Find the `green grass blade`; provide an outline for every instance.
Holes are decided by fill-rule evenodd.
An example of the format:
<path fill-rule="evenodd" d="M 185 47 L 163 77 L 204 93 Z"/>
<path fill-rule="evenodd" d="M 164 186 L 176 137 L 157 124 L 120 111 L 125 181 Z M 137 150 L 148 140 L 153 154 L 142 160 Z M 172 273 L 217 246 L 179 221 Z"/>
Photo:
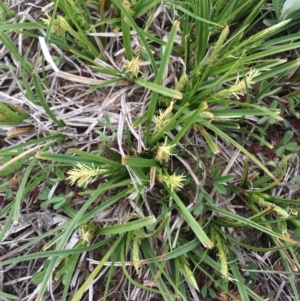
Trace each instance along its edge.
<path fill-rule="evenodd" d="M 120 236 L 109 249 L 95 268 L 83 284 L 75 294 L 71 301 L 77 301 L 81 300 L 82 296 L 87 289 L 88 287 L 96 277 L 97 276 L 101 269 L 108 260 L 120 243 L 123 238 L 123 236 Z"/>
<path fill-rule="evenodd" d="M 169 60 L 170 56 L 178 29 L 179 27 L 179 22 L 175 21 L 172 27 L 168 40 L 167 44 L 165 48 L 161 62 L 161 64 L 156 77 L 155 82 L 155 86 L 163 85 L 162 84 L 163 76 L 164 76 Z M 156 108 L 157 101 L 158 97 L 158 93 L 162 93 L 157 91 L 153 93 L 148 106 L 146 121 L 146 130 L 145 134 L 146 138 L 146 143 L 149 144 L 150 138 L 150 131 L 152 119 L 154 115 Z M 182 94 L 178 91 L 173 91 L 180 97 L 177 97 L 177 98 L 182 99 Z M 160 88 L 164 88 L 160 90 L 166 90 L 165 86 Z M 175 98 L 174 96 L 167 95 L 163 95 Z"/>
<path fill-rule="evenodd" d="M 30 74 L 32 73 L 32 65 L 21 56 L 15 46 L 12 41 L 4 32 L 0 31 L 0 40 L 8 49 L 10 51 L 11 55 L 13 55 L 17 61 L 19 61 L 22 66 L 25 70 L 27 72 Z"/>
<path fill-rule="evenodd" d="M 139 219 L 131 222 L 127 222 L 123 224 L 99 229 L 98 232 L 101 235 L 108 235 L 119 234 L 127 232 L 134 231 L 141 228 L 149 226 L 155 223 L 156 221 L 155 217 L 154 216 L 150 216 L 148 217 Z"/>
<path fill-rule="evenodd" d="M 233 275 L 233 279 L 235 279 L 235 282 L 238 288 L 240 297 L 241 297 L 241 300 L 246 301 L 250 301 L 250 300 L 247 293 L 243 278 L 236 263 L 233 258 L 229 258 L 228 260 L 230 269 L 231 269 Z"/>
<path fill-rule="evenodd" d="M 183 95 L 181 92 L 175 90 L 162 86 L 159 84 L 149 82 L 142 79 L 137 78 L 133 80 L 135 83 L 156 93 L 159 94 L 172 98 L 177 99 L 182 99 Z M 154 110 L 153 113 L 154 115 L 155 108 L 154 106 Z M 155 101 L 155 105 L 156 107 L 156 103 Z"/>
<path fill-rule="evenodd" d="M 170 191 L 172 190 L 164 183 L 163 184 L 165 188 L 176 203 L 179 208 L 180 209 L 183 216 L 188 225 L 190 226 L 194 233 L 197 237 L 202 245 L 207 248 L 211 249 L 213 246 L 213 244 L 201 227 L 197 222 L 185 205 L 174 191 Z"/>
<path fill-rule="evenodd" d="M 47 114 L 53 121 L 55 123 L 60 127 L 63 127 L 67 125 L 61 120 L 58 120 L 52 112 L 48 105 L 47 101 L 43 93 L 39 78 L 38 79 L 38 75 L 34 73 L 32 73 L 32 77 L 38 98 L 42 106 L 46 112 Z"/>

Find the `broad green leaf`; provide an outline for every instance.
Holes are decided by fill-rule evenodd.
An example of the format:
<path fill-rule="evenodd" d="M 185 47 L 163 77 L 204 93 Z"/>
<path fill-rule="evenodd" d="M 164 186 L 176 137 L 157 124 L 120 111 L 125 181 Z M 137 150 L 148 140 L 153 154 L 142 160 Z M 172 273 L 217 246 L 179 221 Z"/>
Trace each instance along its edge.
<path fill-rule="evenodd" d="M 287 19 L 298 18 L 300 17 L 300 1 L 298 0 L 286 0 L 284 4 L 283 5 L 280 17 L 279 16 L 279 21 L 283 21 Z"/>
<path fill-rule="evenodd" d="M 291 151 L 295 150 L 297 147 L 298 146 L 296 142 L 289 142 L 289 143 L 285 145 L 285 149 Z"/>
<path fill-rule="evenodd" d="M 215 184 L 214 182 L 214 186 L 217 191 L 222 194 L 226 194 L 226 190 L 224 186 L 221 184 L 216 182 Z"/>
<path fill-rule="evenodd" d="M 207 294 L 207 287 L 208 286 L 204 285 L 201 290 L 201 294 L 203 298 L 206 298 Z"/>
<path fill-rule="evenodd" d="M 286 144 L 290 141 L 293 136 L 293 131 L 286 131 L 283 138 L 283 143 Z"/>

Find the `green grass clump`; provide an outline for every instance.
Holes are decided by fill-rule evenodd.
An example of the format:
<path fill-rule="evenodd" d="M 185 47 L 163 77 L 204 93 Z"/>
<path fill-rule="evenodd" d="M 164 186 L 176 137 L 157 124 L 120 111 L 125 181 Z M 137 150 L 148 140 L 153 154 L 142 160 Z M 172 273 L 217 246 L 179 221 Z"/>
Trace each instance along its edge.
<path fill-rule="evenodd" d="M 2 71 L 9 87 L 1 93 L 0 124 L 30 126 L 36 131 L 10 131 L 10 145 L 0 150 L 0 191 L 6 198 L 0 216 L 3 222 L 0 237 L 4 242 L 11 238 L 12 247 L 8 253 L 0 256 L 0 266 L 35 261 L 28 290 L 36 300 L 48 300 L 52 294 L 61 300 L 81 300 L 98 291 L 106 301 L 114 294 L 118 300 L 126 290 L 127 298 L 173 300 L 201 300 L 209 297 L 224 300 L 263 300 L 277 293 L 276 282 L 283 274 L 289 285 L 281 300 L 290 296 L 299 301 L 297 282 L 299 263 L 299 200 L 287 190 L 300 182 L 290 167 L 297 164 L 298 144 L 284 117 L 288 114 L 297 117 L 298 94 L 292 90 L 299 77 L 299 59 L 284 59 L 282 54 L 300 47 L 299 34 L 282 34 L 293 28 L 297 21 L 288 19 L 268 27 L 263 26 L 265 1 L 234 0 L 230 1 L 102 1 L 64 0 L 52 2 L 45 14 L 39 11 L 34 20 L 28 12 L 22 20 L 10 6 L 1 5 L 0 39 L 10 58 Z M 27 224 L 26 214 L 35 214 L 39 236 L 32 234 L 20 243 L 11 224 Z M 268 294 L 258 291 L 255 281 L 269 274 L 273 276 Z M 0 293 L 5 300 L 15 299 L 15 291 Z M 41 210 L 54 218 L 43 222 L 39 216 Z M 271 274 L 276 261 L 285 271 Z M 274 130 L 281 135 L 275 145 Z M 246 280 L 247 276 L 254 280 L 251 286 Z M 288 78 L 290 85 L 283 84 Z M 247 235 L 248 230 L 255 238 Z"/>

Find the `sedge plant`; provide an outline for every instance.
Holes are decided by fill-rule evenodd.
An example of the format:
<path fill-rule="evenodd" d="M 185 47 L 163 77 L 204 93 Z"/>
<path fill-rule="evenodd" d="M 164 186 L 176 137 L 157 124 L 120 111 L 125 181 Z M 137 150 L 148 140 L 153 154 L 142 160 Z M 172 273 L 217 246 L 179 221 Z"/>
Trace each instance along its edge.
<path fill-rule="evenodd" d="M 280 55 L 300 47 L 299 36 L 281 34 L 295 23 L 291 20 L 284 20 L 266 28 L 253 30 L 263 19 L 262 8 L 265 1 L 153 1 L 51 1 L 46 14 L 41 11 L 38 19 L 33 19 L 29 13 L 19 20 L 10 7 L 1 5 L 0 38 L 4 48 L 12 58 L 4 71 L 7 80 L 17 79 L 16 84 L 0 92 L 4 102 L 0 107 L 1 124 L 9 126 L 30 125 L 35 133 L 27 139 L 21 132 L 6 139 L 16 139 L 0 151 L 0 190 L 6 197 L 1 214 L 1 241 L 12 224 L 22 223 L 27 212 L 47 210 L 67 220 L 48 229 L 38 220 L 38 236 L 32 233 L 29 241 L 13 244 L 9 252 L 1 256 L 0 266 L 32 261 L 36 264 L 29 287 L 34 300 L 46 300 L 55 294 L 61 300 L 80 300 L 96 292 L 97 280 L 104 284 L 100 295 L 107 300 L 114 291 L 118 299 L 126 288 L 128 299 L 196 300 L 209 296 L 224 300 L 263 300 L 266 296 L 247 285 L 245 273 L 267 274 L 273 266 L 251 256 L 252 252 L 274 256 L 284 267 L 294 300 L 299 300 L 296 276 L 300 268 L 298 242 L 293 233 L 298 226 L 299 201 L 292 196 L 280 196 L 282 184 L 292 178 L 288 167 L 296 161 L 291 145 L 277 152 L 280 158 L 270 167 L 268 159 L 251 151 L 248 144 L 255 140 L 268 150 L 273 148 L 269 133 L 271 127 L 284 121 L 275 102 L 280 92 L 294 100 L 296 96 L 281 85 L 285 78 L 294 79 L 291 70 L 298 70 L 299 59 L 284 60 Z M 267 246 L 256 240 L 253 245 L 242 235 L 248 229 L 263 236 L 270 242 Z M 14 299 L 16 293 L 0 292 L 0 297 Z M 254 261 L 258 271 L 244 271 Z M 284 138 L 288 144 L 294 135 L 286 134 Z M 20 48 L 17 41 L 28 41 Z"/>

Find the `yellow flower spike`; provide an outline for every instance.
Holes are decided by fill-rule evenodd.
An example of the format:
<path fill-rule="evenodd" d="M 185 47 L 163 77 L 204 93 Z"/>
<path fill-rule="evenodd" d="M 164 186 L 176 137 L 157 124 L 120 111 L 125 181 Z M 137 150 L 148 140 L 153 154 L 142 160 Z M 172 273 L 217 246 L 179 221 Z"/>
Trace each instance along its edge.
<path fill-rule="evenodd" d="M 239 99 L 239 97 L 238 95 L 242 96 L 246 94 L 247 92 L 247 86 L 249 90 L 250 89 L 252 88 L 253 84 L 255 84 L 255 80 L 254 82 L 253 78 L 261 74 L 261 72 L 255 69 L 250 69 L 250 70 L 246 76 L 241 81 L 238 75 L 235 85 L 231 86 L 228 91 L 237 98 Z"/>
<path fill-rule="evenodd" d="M 215 118 L 214 114 L 210 112 L 204 111 L 205 112 L 200 112 L 199 115 L 199 117 L 209 120 L 209 122 L 215 119 Z"/>
<path fill-rule="evenodd" d="M 156 157 L 155 158 L 159 163 L 168 162 L 170 160 L 170 156 L 173 154 L 171 152 L 172 148 L 176 145 L 167 145 L 167 137 L 165 141 L 161 146 L 159 146 Z"/>
<path fill-rule="evenodd" d="M 139 253 L 139 241 L 138 237 L 134 237 L 133 241 L 132 252 L 133 260 L 132 260 L 134 268 L 135 268 L 137 274 L 139 275 L 140 271 L 140 266 L 141 266 L 140 262 Z"/>
<path fill-rule="evenodd" d="M 71 170 L 67 172 L 69 176 L 68 175 L 67 180 L 70 180 L 70 185 L 74 185 L 76 181 L 79 186 L 81 186 L 85 187 L 90 183 L 94 182 L 98 176 L 102 173 L 107 171 L 104 169 L 100 169 L 99 167 L 95 168 L 93 164 L 91 167 L 78 163 L 76 168 L 75 166 L 72 170 Z"/>
<path fill-rule="evenodd" d="M 188 82 L 188 76 L 184 73 L 180 78 L 177 84 L 176 83 L 175 90 L 178 91 L 182 91 L 185 86 Z"/>
<path fill-rule="evenodd" d="M 57 19 L 59 23 L 59 24 L 61 27 L 62 28 L 69 33 L 78 40 L 80 40 L 80 35 L 78 35 L 78 34 L 72 27 L 64 17 L 60 16 L 58 16 Z"/>
<path fill-rule="evenodd" d="M 130 9 L 132 6 L 132 4 L 128 1 L 126 0 L 122 2 L 123 7 L 128 11 L 130 11 Z"/>
<path fill-rule="evenodd" d="M 62 37 L 64 36 L 66 31 L 67 31 L 65 27 L 61 26 L 63 25 L 61 24 L 65 22 L 61 20 L 64 19 L 62 16 L 59 16 L 55 19 L 54 19 L 51 30 L 51 33 L 56 35 L 60 37 Z M 45 25 L 49 26 L 51 22 L 51 18 L 47 13 L 46 17 L 48 18 L 44 18 L 40 19 L 45 23 Z"/>
<path fill-rule="evenodd" d="M 193 272 L 190 268 L 188 264 L 186 259 L 182 256 L 180 257 L 181 267 L 185 276 L 185 279 L 198 291 L 200 291 L 195 277 Z"/>
<path fill-rule="evenodd" d="M 47 25 L 49 25 L 51 20 L 51 18 L 48 13 L 47 15 L 46 13 L 46 17 L 48 18 L 41 18 L 42 21 Z"/>
<path fill-rule="evenodd" d="M 176 175 L 175 173 L 172 175 L 162 175 L 161 177 L 163 182 L 165 182 L 167 186 L 171 188 L 172 191 L 183 187 L 183 183 L 182 183 L 185 179 L 187 177 L 182 174 L 183 175 Z"/>
<path fill-rule="evenodd" d="M 155 123 L 156 123 L 155 127 L 154 132 L 158 132 L 163 126 L 169 122 L 170 117 L 170 113 L 172 112 L 175 101 L 173 99 L 170 104 L 165 111 L 161 110 L 159 110 L 160 115 L 158 116 L 154 116 Z"/>
<path fill-rule="evenodd" d="M 140 70 L 140 66 L 142 61 L 137 57 L 126 63 L 125 62 L 124 68 L 126 72 L 127 73 L 132 77 L 136 77 L 140 74 L 138 73 L 143 73 Z"/>
<path fill-rule="evenodd" d="M 218 251 L 218 256 L 220 260 L 220 265 L 221 267 L 220 272 L 224 278 L 225 278 L 229 279 L 228 268 L 227 256 L 228 252 L 229 251 L 227 246 L 223 241 L 221 237 L 218 233 L 214 228 L 211 228 L 211 238 L 215 245 Z"/>
<path fill-rule="evenodd" d="M 256 77 L 262 73 L 258 70 L 254 69 L 249 69 L 251 70 L 247 73 L 243 79 L 240 79 L 240 77 L 238 74 L 235 84 L 228 89 L 222 90 L 216 94 L 220 97 L 229 97 L 233 95 L 234 96 L 239 100 L 239 96 L 244 96 L 247 92 L 247 87 L 249 91 L 255 83 L 254 77 Z"/>
<path fill-rule="evenodd" d="M 86 243 L 92 240 L 92 238 L 96 235 L 98 228 L 97 224 L 94 222 L 90 222 L 85 224 L 80 227 L 80 232 L 81 240 Z"/>

